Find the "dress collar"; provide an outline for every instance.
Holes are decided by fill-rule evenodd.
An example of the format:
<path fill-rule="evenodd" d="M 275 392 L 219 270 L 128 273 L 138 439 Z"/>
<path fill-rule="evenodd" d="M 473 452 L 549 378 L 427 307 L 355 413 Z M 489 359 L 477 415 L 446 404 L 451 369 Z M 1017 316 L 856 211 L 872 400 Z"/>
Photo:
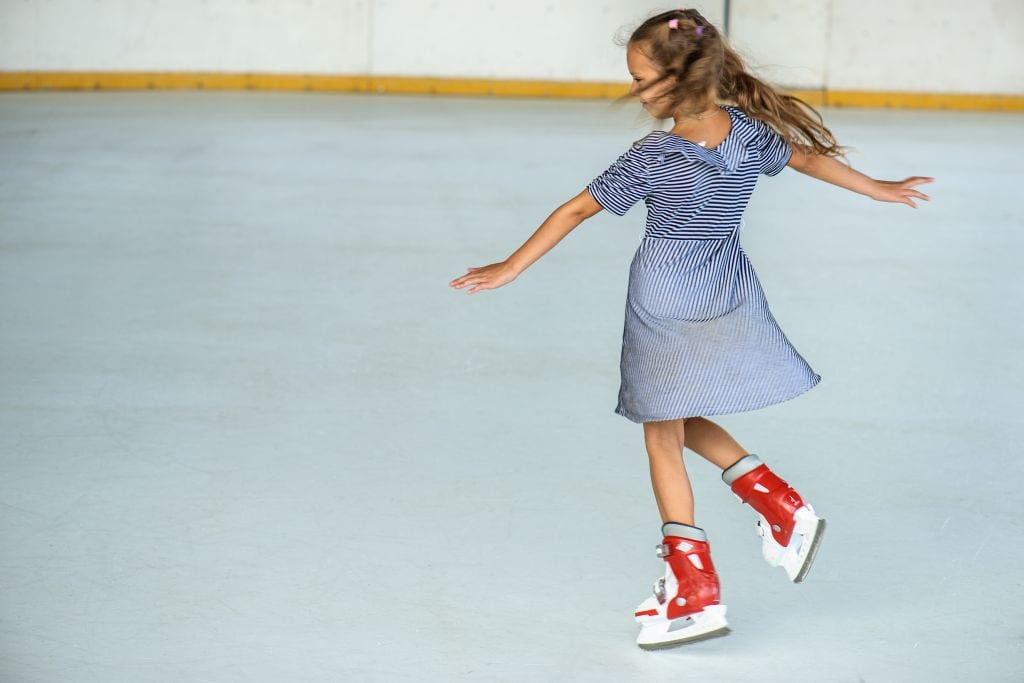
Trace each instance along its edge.
<path fill-rule="evenodd" d="M 746 155 L 745 115 L 737 107 L 725 105 L 720 107 L 725 110 L 731 118 L 732 126 L 725 139 L 715 149 L 709 149 L 701 145 L 666 131 L 653 131 L 655 149 L 659 152 L 658 159 L 663 162 L 666 151 L 680 153 L 686 158 L 702 161 L 716 167 L 724 176 L 733 173 L 743 161 Z"/>

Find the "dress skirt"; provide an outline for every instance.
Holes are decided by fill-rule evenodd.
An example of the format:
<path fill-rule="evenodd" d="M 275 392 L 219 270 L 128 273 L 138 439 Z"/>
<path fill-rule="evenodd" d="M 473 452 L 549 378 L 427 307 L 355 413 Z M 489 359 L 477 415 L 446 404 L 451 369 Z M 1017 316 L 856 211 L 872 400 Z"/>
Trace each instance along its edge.
<path fill-rule="evenodd" d="M 620 366 L 621 383 L 615 412 L 637 423 L 749 411 L 790 399 L 814 387 L 821 380 L 785 336 L 770 311 L 758 278 L 739 242 L 740 226 L 726 236 L 707 239 L 680 239 L 644 236 L 630 265 Z"/>

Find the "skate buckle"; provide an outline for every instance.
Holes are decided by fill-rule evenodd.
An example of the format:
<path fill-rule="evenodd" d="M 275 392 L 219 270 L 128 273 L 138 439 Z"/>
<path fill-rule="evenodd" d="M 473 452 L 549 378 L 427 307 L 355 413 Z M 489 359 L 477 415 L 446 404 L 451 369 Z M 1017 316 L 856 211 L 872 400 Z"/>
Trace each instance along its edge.
<path fill-rule="evenodd" d="M 665 588 L 666 581 L 665 577 L 660 577 L 654 582 L 653 591 L 653 595 L 655 596 L 659 603 L 664 603 L 666 596 L 666 586 Z"/>
<path fill-rule="evenodd" d="M 657 557 L 663 558 L 667 557 L 671 552 L 671 547 L 667 544 L 663 543 L 656 546 Z"/>

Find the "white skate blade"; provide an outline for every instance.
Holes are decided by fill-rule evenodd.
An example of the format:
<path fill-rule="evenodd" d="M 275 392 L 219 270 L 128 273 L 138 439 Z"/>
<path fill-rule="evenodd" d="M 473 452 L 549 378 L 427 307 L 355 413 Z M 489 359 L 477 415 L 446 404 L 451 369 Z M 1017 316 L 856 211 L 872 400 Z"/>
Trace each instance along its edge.
<path fill-rule="evenodd" d="M 816 518 L 803 537 L 800 548 L 797 552 L 786 555 L 782 563 L 791 581 L 798 583 L 804 580 L 811 567 L 817 553 L 825 528 L 825 520 Z"/>
<path fill-rule="evenodd" d="M 642 649 L 656 649 L 728 634 L 729 630 L 725 616 L 727 606 L 719 604 L 706 606 L 701 612 L 670 620 L 664 618 L 648 619 L 643 622 L 636 642 Z"/>
<path fill-rule="evenodd" d="M 796 522 L 789 546 L 784 547 L 777 543 L 771 533 L 769 523 L 764 517 L 760 516 L 761 522 L 757 530 L 763 541 L 762 549 L 765 560 L 772 566 L 782 566 L 790 580 L 795 583 L 801 582 L 809 571 L 816 555 L 825 529 L 825 520 L 815 516 L 812 508 L 808 505 L 798 509 L 794 515 Z"/>

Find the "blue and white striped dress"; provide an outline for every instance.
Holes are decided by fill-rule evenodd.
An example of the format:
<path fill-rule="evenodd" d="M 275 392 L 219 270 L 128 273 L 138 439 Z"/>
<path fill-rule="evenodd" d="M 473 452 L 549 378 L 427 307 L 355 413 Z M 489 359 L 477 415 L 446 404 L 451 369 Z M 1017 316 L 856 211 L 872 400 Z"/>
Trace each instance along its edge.
<path fill-rule="evenodd" d="M 587 188 L 604 209 L 620 216 L 642 198 L 648 209 L 645 231 L 630 267 L 620 367 L 621 383 L 615 412 L 637 423 L 749 411 L 787 400 L 815 386 L 821 379 L 787 339 L 771 313 L 755 271 L 740 244 L 741 218 L 760 174 L 775 175 L 787 165 L 793 150 L 771 127 L 732 106 L 723 106 L 732 120 L 731 131 L 720 145 L 712 150 L 665 131 L 654 131 L 636 142 Z"/>

